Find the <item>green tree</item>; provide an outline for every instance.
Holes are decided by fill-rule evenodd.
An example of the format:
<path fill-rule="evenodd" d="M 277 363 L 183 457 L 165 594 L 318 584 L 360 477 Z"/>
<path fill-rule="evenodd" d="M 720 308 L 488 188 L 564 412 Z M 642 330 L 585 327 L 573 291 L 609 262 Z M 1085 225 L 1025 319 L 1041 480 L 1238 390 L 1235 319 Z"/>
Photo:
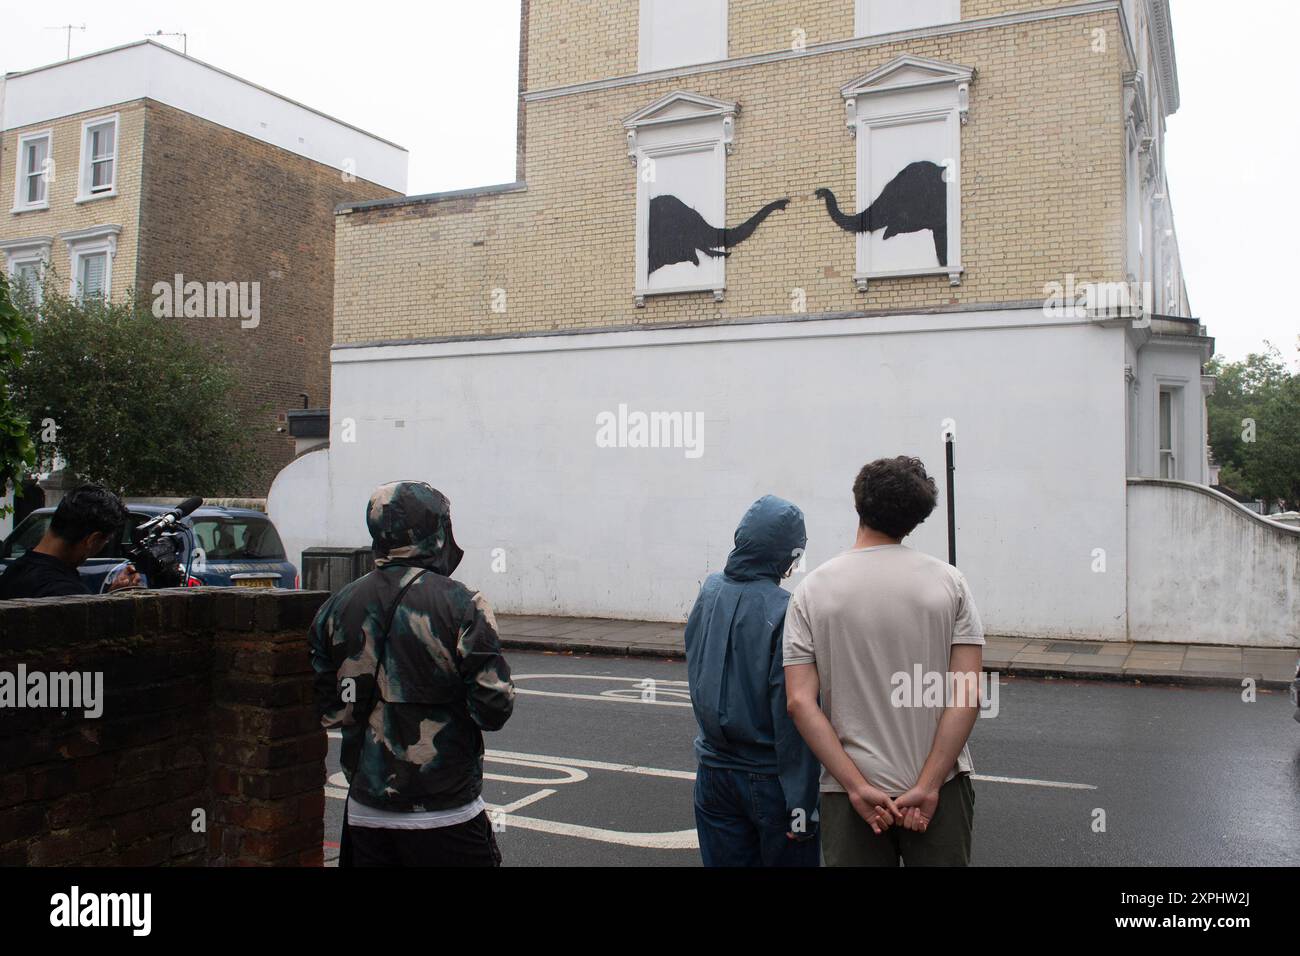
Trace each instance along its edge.
<path fill-rule="evenodd" d="M 36 456 L 32 441 L 28 432 L 28 420 L 14 394 L 14 380 L 26 348 L 31 343 L 32 335 L 27 318 L 11 298 L 8 280 L 4 274 L 0 274 L 0 493 L 11 484 L 17 494 L 21 494 L 21 484 Z M 0 505 L 0 517 L 13 511 L 12 505 Z"/>
<path fill-rule="evenodd" d="M 1300 376 L 1292 375 L 1271 389 L 1259 405 L 1255 441 L 1246 446 L 1242 471 L 1255 495 L 1270 504 L 1276 503 L 1285 510 L 1300 510 Z"/>
<path fill-rule="evenodd" d="M 1292 373 L 1280 351 L 1268 343 L 1265 352 L 1249 354 L 1243 362 L 1226 362 L 1216 357 L 1205 369 L 1217 377 L 1215 391 L 1208 401 L 1208 428 L 1210 445 L 1221 468 L 1221 483 L 1238 491 L 1290 509 L 1300 506 L 1300 376 Z"/>
<path fill-rule="evenodd" d="M 217 352 L 197 343 L 173 320 L 157 318 L 131 301 L 116 303 L 97 300 L 78 301 L 49 288 L 48 282 L 38 319 L 33 320 L 30 347 L 14 378 L 15 398 L 26 417 L 40 467 L 49 471 L 60 464 L 78 479 L 100 483 L 124 495 L 153 496 L 221 495 L 239 491 L 250 469 L 253 454 L 247 440 L 248 428 L 231 398 L 240 386 Z"/>

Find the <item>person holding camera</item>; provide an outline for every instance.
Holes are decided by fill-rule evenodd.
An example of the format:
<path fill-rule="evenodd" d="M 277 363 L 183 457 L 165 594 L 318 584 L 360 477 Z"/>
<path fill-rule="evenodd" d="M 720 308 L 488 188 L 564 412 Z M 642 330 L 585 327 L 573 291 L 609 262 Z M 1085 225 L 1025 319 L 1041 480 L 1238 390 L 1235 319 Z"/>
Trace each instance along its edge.
<path fill-rule="evenodd" d="M 46 531 L 36 546 L 22 555 L 0 577 L 0 600 L 92 594 L 76 568 L 99 554 L 110 541 L 121 535 L 128 518 L 127 508 L 117 495 L 100 485 L 82 485 L 66 495 L 58 505 Z M 133 565 L 127 565 L 110 584 L 111 591 L 142 586 L 140 577 Z"/>

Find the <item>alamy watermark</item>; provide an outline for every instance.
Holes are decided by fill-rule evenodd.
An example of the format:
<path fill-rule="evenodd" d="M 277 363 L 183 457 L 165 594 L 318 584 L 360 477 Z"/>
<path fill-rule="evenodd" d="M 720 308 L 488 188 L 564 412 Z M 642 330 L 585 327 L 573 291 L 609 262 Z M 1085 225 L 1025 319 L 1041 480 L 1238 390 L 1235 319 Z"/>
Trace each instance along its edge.
<path fill-rule="evenodd" d="M 603 411 L 596 416 L 597 430 L 595 440 L 598 448 L 683 448 L 686 459 L 698 459 L 704 454 L 704 416 L 702 412 L 651 412 L 629 411 L 627 404 L 619 404 L 617 412 Z"/>
<path fill-rule="evenodd" d="M 151 912 L 152 894 L 147 892 L 117 893 L 81 892 L 79 886 L 73 885 L 68 893 L 57 893 L 51 896 L 50 926 L 62 928 L 91 927 L 128 927 L 134 936 L 148 936 L 151 931 Z"/>
<path fill-rule="evenodd" d="M 19 663 L 15 672 L 0 671 L 0 708 L 25 709 L 82 710 L 85 718 L 98 719 L 103 713 L 103 672 L 56 672 L 28 671 L 26 665 Z"/>
<path fill-rule="evenodd" d="M 1075 274 L 1066 274 L 1064 283 L 1055 281 L 1046 282 L 1043 289 L 1045 297 L 1043 313 L 1046 318 L 1084 319 L 1095 318 L 1132 318 L 1136 327 L 1150 326 L 1150 317 L 1154 309 L 1152 284 L 1145 282 L 1077 282 Z"/>
<path fill-rule="evenodd" d="M 900 708 L 938 708 L 979 706 L 980 718 L 995 718 L 999 712 L 999 674 L 995 672 L 957 672 L 925 671 L 920 663 L 916 663 L 911 672 L 899 671 L 891 675 L 890 705 Z"/>
<path fill-rule="evenodd" d="M 176 273 L 173 282 L 159 281 L 152 286 L 153 301 L 152 312 L 156 318 L 239 318 L 242 329 L 254 329 L 260 324 L 260 282 L 254 281 L 229 282 L 185 280 L 183 274 Z"/>

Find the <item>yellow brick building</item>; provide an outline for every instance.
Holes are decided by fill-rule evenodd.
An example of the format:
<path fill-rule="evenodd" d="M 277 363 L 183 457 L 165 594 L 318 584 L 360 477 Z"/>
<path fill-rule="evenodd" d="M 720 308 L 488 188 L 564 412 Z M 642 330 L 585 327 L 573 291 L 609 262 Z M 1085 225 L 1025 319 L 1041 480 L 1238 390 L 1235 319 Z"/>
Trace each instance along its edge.
<path fill-rule="evenodd" d="M 915 454 L 942 476 L 945 438 L 959 436 L 955 490 L 957 554 L 992 633 L 1169 639 L 1151 608 L 1167 607 L 1166 583 L 1147 580 L 1160 563 L 1131 564 L 1126 478 L 1206 482 L 1203 367 L 1213 343 L 1189 310 L 1164 172 L 1164 123 L 1179 101 L 1170 12 L 1166 0 L 523 0 L 516 182 L 456 192 L 341 205 L 336 216 L 330 447 L 304 455 L 278 477 L 268 504 L 289 547 L 364 545 L 363 504 L 374 485 L 398 477 L 425 477 L 455 500 L 465 574 L 507 611 L 682 620 L 704 575 L 724 562 L 736 520 L 759 494 L 778 493 L 806 510 L 811 568 L 852 541 L 851 479 L 868 459 Z M 941 556 L 947 552 L 942 509 L 917 531 L 913 545 Z"/>
<path fill-rule="evenodd" d="M 1164 115 L 1151 74 L 1160 55 L 1139 45 L 1152 34 L 1146 20 L 1128 22 L 1125 2 L 1056 5 L 1028 0 L 965 0 L 959 21 L 855 38 L 854 0 L 732 1 L 727 7 L 727 59 L 638 73 L 638 3 L 531 0 L 523 5 L 520 181 L 513 189 L 430 196 L 345 208 L 337 218 L 335 339 L 337 343 L 721 321 L 796 313 L 795 300 L 808 315 L 953 308 L 1042 300 L 1044 283 L 1071 273 L 1081 282 L 1153 278 L 1160 266 L 1149 249 L 1145 266 L 1128 249 L 1125 76 L 1145 72 L 1149 137 L 1160 141 Z M 854 238 L 831 228 L 814 190 L 830 186 L 839 197 L 854 197 L 855 141 L 846 131 L 841 86 L 904 55 L 961 65 L 972 70 L 968 116 L 960 135 L 962 274 L 960 286 L 932 276 L 898 278 L 854 287 Z M 738 104 L 733 149 L 726 158 L 726 221 L 737 222 L 771 198 L 789 196 L 792 204 L 729 258 L 724 301 L 700 294 L 652 296 L 637 308 L 634 271 L 637 170 L 628 163 L 623 119 L 678 89 Z M 1175 244 L 1161 252 L 1173 275 L 1156 312 L 1187 314 Z"/>

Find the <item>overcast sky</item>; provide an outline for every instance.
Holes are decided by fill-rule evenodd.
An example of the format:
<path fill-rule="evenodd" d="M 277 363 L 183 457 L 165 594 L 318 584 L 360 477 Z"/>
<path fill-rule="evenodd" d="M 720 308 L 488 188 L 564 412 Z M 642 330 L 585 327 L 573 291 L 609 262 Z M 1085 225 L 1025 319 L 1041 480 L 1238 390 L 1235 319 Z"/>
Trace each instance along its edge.
<path fill-rule="evenodd" d="M 519 0 L 451 0 L 294 3 L 240 0 L 212 3 L 114 0 L 110 3 L 48 0 L 38 4 L 7 4 L 0 40 L 0 70 L 20 70 L 64 59 L 66 35 L 56 24 L 86 25 L 71 35 L 73 56 L 137 40 L 158 30 L 188 32 L 189 54 L 410 149 L 410 194 L 512 181 L 514 172 Z M 1293 164 L 1300 155 L 1300 131 L 1289 65 L 1300 24 L 1300 5 L 1293 0 L 1247 0 L 1227 8 L 1220 0 L 1172 0 L 1182 106 L 1168 123 L 1167 158 L 1171 195 L 1193 311 L 1217 339 L 1218 354 L 1237 359 L 1271 341 L 1295 359 L 1300 318 L 1288 289 L 1299 266 L 1291 227 L 1300 220 Z M 161 38 L 179 48 L 180 38 Z"/>

